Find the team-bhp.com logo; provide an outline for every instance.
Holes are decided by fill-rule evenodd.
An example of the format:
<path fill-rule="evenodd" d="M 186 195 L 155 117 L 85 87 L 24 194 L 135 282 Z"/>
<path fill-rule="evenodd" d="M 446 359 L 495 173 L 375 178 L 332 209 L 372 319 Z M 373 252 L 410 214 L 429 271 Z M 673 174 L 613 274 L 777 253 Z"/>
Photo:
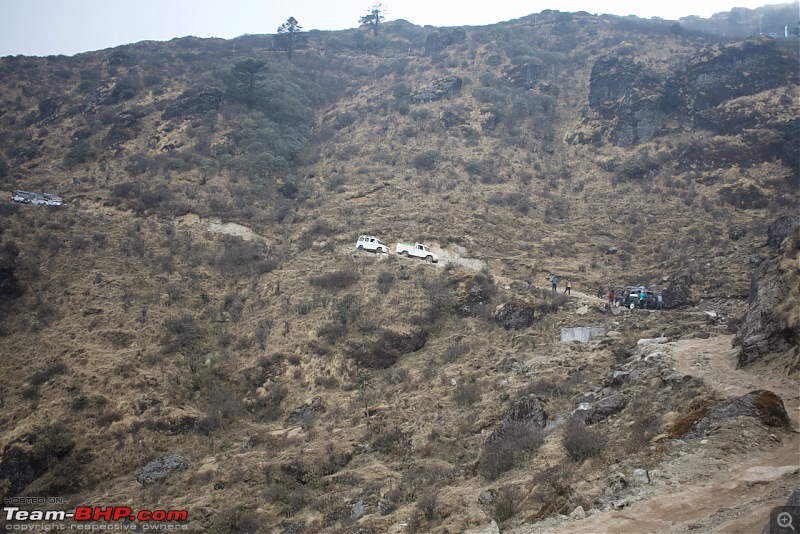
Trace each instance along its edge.
<path fill-rule="evenodd" d="M 5 530 L 22 531 L 81 530 L 181 530 L 187 528 L 188 512 L 184 510 L 145 510 L 135 511 L 129 507 L 101 507 L 79 506 L 74 511 L 54 510 L 23 510 L 16 506 L 4 506 Z M 65 524 L 69 519 L 71 524 Z"/>

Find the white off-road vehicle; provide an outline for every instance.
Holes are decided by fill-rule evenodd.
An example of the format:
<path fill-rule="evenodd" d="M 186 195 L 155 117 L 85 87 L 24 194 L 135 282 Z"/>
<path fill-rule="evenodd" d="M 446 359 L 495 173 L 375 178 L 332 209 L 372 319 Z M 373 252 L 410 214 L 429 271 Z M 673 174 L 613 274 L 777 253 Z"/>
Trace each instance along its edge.
<path fill-rule="evenodd" d="M 20 190 L 14 190 L 12 194 L 12 201 L 22 203 L 31 203 L 36 197 L 36 193 Z"/>
<path fill-rule="evenodd" d="M 22 203 L 29 203 L 35 205 L 40 205 L 59 206 L 63 205 L 63 198 L 57 195 L 50 193 L 46 193 L 42 194 L 20 190 L 14 190 L 12 194 L 12 201 Z"/>
<path fill-rule="evenodd" d="M 42 196 L 46 205 L 55 206 L 59 206 L 63 205 L 63 198 L 57 195 L 50 193 L 44 193 L 40 196 Z"/>
<path fill-rule="evenodd" d="M 358 239 L 356 244 L 357 250 L 365 250 L 377 253 L 388 253 L 388 248 L 381 240 L 374 236 L 362 235 Z"/>
<path fill-rule="evenodd" d="M 439 261 L 438 255 L 430 251 L 425 245 L 420 243 L 410 244 L 398 243 L 396 247 L 396 252 L 401 255 L 417 257 L 424 259 L 429 262 L 436 263 Z"/>

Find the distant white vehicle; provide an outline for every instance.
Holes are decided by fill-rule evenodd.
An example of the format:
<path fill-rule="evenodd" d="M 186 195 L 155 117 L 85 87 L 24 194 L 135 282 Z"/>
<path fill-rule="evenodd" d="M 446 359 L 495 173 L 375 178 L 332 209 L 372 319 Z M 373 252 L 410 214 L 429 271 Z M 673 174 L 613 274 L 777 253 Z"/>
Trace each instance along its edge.
<path fill-rule="evenodd" d="M 417 257 L 424 259 L 429 262 L 436 263 L 439 261 L 438 255 L 430 251 L 425 245 L 420 243 L 410 244 L 398 243 L 396 247 L 396 252 L 401 255 Z"/>
<path fill-rule="evenodd" d="M 12 194 L 12 201 L 22 203 L 31 203 L 36 198 L 36 194 L 34 193 L 21 190 L 14 190 Z"/>
<path fill-rule="evenodd" d="M 64 204 L 63 198 L 57 195 L 50 193 L 45 193 L 40 196 L 42 196 L 46 205 L 56 206 L 60 206 Z"/>
<path fill-rule="evenodd" d="M 21 190 L 14 190 L 12 194 L 12 202 L 29 203 L 35 205 L 41 205 L 60 206 L 64 203 L 63 198 L 57 195 L 49 193 L 40 194 Z"/>
<path fill-rule="evenodd" d="M 363 235 L 358 238 L 356 245 L 357 249 L 371 251 L 377 253 L 388 253 L 389 249 L 381 240 L 374 236 Z"/>

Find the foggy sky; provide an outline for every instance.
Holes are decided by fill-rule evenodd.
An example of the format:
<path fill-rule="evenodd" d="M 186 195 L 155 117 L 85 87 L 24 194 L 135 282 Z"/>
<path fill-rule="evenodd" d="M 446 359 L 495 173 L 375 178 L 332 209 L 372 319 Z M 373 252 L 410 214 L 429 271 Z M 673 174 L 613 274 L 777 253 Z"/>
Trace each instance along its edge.
<path fill-rule="evenodd" d="M 247 34 L 274 33 L 290 15 L 296 18 L 304 30 L 339 30 L 357 27 L 359 18 L 376 2 L 369 0 L 297 0 L 293 2 L 265 0 L 0 0 L 4 23 L 0 32 L 0 55 L 69 55 L 148 40 L 164 41 L 185 36 L 232 38 Z M 387 21 L 403 19 L 418 25 L 451 26 L 494 24 L 550 9 L 568 12 L 608 13 L 623 16 L 632 14 L 644 18 L 657 17 L 673 20 L 692 15 L 705 17 L 736 7 L 755 8 L 765 4 L 763 0 L 706 0 L 689 2 L 684 0 L 645 2 L 640 0 L 459 0 L 387 0 L 383 2 Z"/>

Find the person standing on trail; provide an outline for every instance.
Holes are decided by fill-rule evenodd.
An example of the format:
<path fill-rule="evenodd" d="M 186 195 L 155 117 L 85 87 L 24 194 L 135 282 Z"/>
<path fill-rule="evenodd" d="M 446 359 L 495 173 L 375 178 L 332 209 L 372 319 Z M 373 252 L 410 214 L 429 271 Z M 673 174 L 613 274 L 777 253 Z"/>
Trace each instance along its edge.
<path fill-rule="evenodd" d="M 639 300 L 640 308 L 644 309 L 645 307 L 646 292 L 645 290 L 641 290 L 639 294 Z"/>
<path fill-rule="evenodd" d="M 572 284 L 571 280 L 572 279 L 568 280 L 565 288 L 564 293 L 570 294 L 571 296 L 571 290 Z"/>
<path fill-rule="evenodd" d="M 609 293 L 609 303 L 613 304 L 615 299 L 615 293 L 613 289 L 614 288 L 612 288 Z"/>
<path fill-rule="evenodd" d="M 552 291 L 555 292 L 557 291 L 557 277 L 554 275 L 552 278 Z"/>
<path fill-rule="evenodd" d="M 663 301 L 663 291 L 658 293 L 657 298 L 657 310 L 662 311 Z"/>

